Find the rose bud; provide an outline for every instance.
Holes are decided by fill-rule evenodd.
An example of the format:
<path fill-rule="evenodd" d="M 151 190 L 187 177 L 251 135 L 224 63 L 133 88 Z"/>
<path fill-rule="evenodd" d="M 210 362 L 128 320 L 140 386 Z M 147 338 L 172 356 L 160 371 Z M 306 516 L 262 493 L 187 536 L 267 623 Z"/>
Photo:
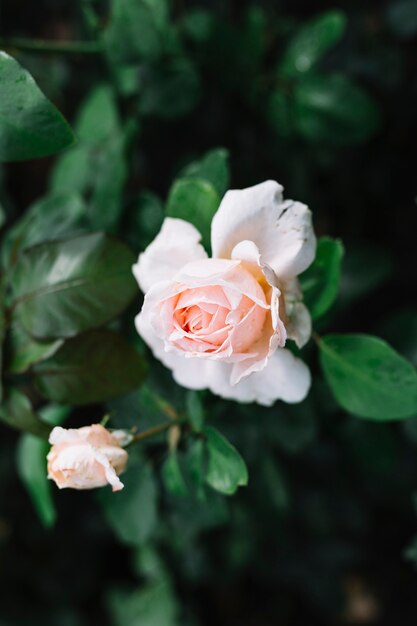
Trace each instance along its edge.
<path fill-rule="evenodd" d="M 54 481 L 60 489 L 65 488 L 71 488 L 80 490 L 97 488 L 110 484 L 114 492 L 123 489 L 123 484 L 118 477 L 125 469 L 128 459 L 128 454 L 121 446 L 124 439 L 124 432 L 110 432 L 100 424 L 95 424 L 90 426 L 74 429 L 65 429 L 61 427 L 55 427 L 50 434 L 49 441 L 52 447 L 47 457 L 48 463 L 48 478 Z"/>

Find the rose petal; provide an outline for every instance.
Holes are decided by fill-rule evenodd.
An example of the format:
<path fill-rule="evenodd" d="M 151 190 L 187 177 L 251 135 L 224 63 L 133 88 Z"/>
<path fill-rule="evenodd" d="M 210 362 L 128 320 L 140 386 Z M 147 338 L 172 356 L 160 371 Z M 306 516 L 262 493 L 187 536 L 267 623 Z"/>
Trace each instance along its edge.
<path fill-rule="evenodd" d="M 231 190 L 226 193 L 212 222 L 212 245 L 213 257 L 226 259 L 231 257 L 233 249 L 239 243 L 246 240 L 254 242 L 259 249 L 263 261 L 271 267 L 280 279 L 298 275 L 310 265 L 315 255 L 316 241 L 312 226 L 311 213 L 306 205 L 291 200 L 283 201 L 282 195 L 283 187 L 274 181 L 267 181 L 256 186 L 241 190 Z"/>
<path fill-rule="evenodd" d="M 186 264 L 194 260 L 207 258 L 207 254 L 200 243 L 201 235 L 194 226 L 184 220 L 171 218 L 166 218 L 158 235 L 139 257 L 138 261 L 132 269 L 141 290 L 145 293 L 157 282 L 170 279 Z"/>
<path fill-rule="evenodd" d="M 278 349 L 269 359 L 263 371 L 253 373 L 240 382 L 233 386 L 229 383 L 233 365 L 222 362 L 207 361 L 209 377 L 209 387 L 212 392 L 224 398 L 244 402 L 257 402 L 262 405 L 270 406 L 277 400 L 282 400 L 288 403 L 301 402 L 307 395 L 311 382 L 310 371 L 303 361 L 295 357 L 287 349 Z"/>

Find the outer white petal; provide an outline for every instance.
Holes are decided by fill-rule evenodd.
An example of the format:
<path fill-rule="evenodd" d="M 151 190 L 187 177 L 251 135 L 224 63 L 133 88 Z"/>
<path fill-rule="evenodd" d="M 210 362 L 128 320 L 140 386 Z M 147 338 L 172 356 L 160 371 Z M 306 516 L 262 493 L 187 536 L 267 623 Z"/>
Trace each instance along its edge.
<path fill-rule="evenodd" d="M 312 226 L 311 213 L 306 205 L 292 200 L 283 201 L 282 193 L 283 187 L 274 181 L 267 181 L 256 186 L 241 190 L 231 190 L 226 193 L 217 212 L 213 218 L 211 234 L 213 257 L 230 258 L 234 247 L 242 241 L 246 240 L 253 241 L 259 249 L 263 261 L 271 267 L 280 280 L 301 274 L 311 263 L 315 257 L 316 241 Z"/>
<path fill-rule="evenodd" d="M 294 403 L 301 402 L 306 396 L 310 387 L 311 381 L 310 371 L 303 361 L 294 357 L 290 351 L 280 348 L 271 357 L 263 370 L 252 374 L 233 386 L 229 383 L 232 365 L 219 362 L 208 362 L 209 372 L 209 387 L 212 392 L 224 398 L 244 402 L 256 402 L 262 405 L 270 406 L 277 400 L 282 400 L 288 403 Z"/>
<path fill-rule="evenodd" d="M 301 302 L 297 302 L 292 305 L 291 311 L 288 317 L 287 330 L 287 334 L 288 338 L 294 340 L 297 346 L 301 349 L 310 339 L 312 331 L 312 323 L 310 314 L 306 306 Z"/>
<path fill-rule="evenodd" d="M 132 270 L 141 290 L 145 293 L 157 282 L 171 279 L 183 266 L 192 261 L 207 258 L 207 254 L 200 242 L 201 236 L 197 229 L 190 223 L 180 219 L 166 218 L 158 235 L 143 253 L 139 255 L 138 262 L 133 266 Z"/>

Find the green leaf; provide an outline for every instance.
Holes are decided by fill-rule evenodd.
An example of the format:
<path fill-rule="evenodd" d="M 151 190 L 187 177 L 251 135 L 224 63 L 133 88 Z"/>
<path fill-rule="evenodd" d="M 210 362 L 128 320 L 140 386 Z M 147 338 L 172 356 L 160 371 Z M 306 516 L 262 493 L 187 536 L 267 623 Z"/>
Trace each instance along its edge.
<path fill-rule="evenodd" d="M 175 451 L 171 451 L 162 468 L 162 476 L 166 487 L 168 491 L 175 495 L 182 496 L 188 493 L 188 490 L 182 474 L 178 458 L 178 453 Z"/>
<path fill-rule="evenodd" d="M 155 60 L 160 56 L 163 48 L 163 33 L 166 26 L 168 15 L 168 8 L 165 0 L 113 0 L 112 5 L 112 12 L 109 25 L 104 36 L 104 41 L 110 58 L 115 62 L 134 62 L 146 60 Z"/>
<path fill-rule="evenodd" d="M 110 611 L 112 615 L 112 623 L 115 626 L 178 626 L 179 623 L 176 618 L 179 612 L 179 607 L 171 586 L 167 580 L 162 580 L 145 586 L 132 592 L 121 590 L 110 591 L 109 600 Z"/>
<path fill-rule="evenodd" d="M 207 439 L 208 463 L 206 478 L 207 483 L 216 490 L 227 495 L 231 495 L 235 493 L 239 486 L 246 486 L 248 483 L 248 472 L 244 461 L 235 447 L 226 440 L 218 431 L 211 427 L 204 428 L 204 433 Z"/>
<path fill-rule="evenodd" d="M 4 287 L 3 280 L 0 280 L 0 403 L 2 402 L 3 394 L 3 363 L 4 359 L 3 350 L 3 342 L 5 337 L 6 327 L 5 319 L 4 296 Z"/>
<path fill-rule="evenodd" d="M 417 414 L 417 373 L 414 367 L 381 339 L 365 335 L 328 335 L 320 340 L 320 360 L 327 381 L 331 388 L 336 399 L 342 407 L 356 416 L 380 421 L 410 417 Z"/>
<path fill-rule="evenodd" d="M 333 10 L 322 14 L 302 26 L 290 42 L 279 66 L 279 72 L 284 75 L 290 77 L 296 76 L 308 72 L 318 63 L 328 50 L 340 40 L 346 28 L 346 18 L 343 12 L 337 10 Z"/>
<path fill-rule="evenodd" d="M 190 164 L 181 173 L 181 178 L 201 179 L 211 183 L 221 198 L 229 187 L 230 176 L 229 165 L 229 154 L 227 150 L 223 148 L 219 148 L 210 151 L 201 159 Z"/>
<path fill-rule="evenodd" d="M 43 339 L 70 337 L 89 329 L 102 325 L 120 314 L 129 303 L 136 293 L 136 286 L 132 276 L 131 267 L 134 261 L 134 255 L 123 243 L 110 237 L 97 233 L 63 241 L 45 243 L 26 250 L 20 257 L 14 269 L 12 283 L 14 314 L 27 331 L 35 337 Z"/>
<path fill-rule="evenodd" d="M 10 426 L 18 430 L 28 432 L 43 439 L 48 439 L 51 428 L 47 423 L 43 422 L 39 416 L 33 410 L 29 398 L 23 393 L 16 388 L 12 387 L 7 390 L 0 406 L 0 419 Z"/>
<path fill-rule="evenodd" d="M 220 203 L 220 197 L 218 193 L 211 183 L 201 179 L 180 179 L 175 182 L 170 191 L 167 203 L 166 212 L 168 216 L 185 220 L 191 222 L 199 231 L 202 235 L 204 245 L 209 248 L 210 242 L 211 221 Z"/>
<path fill-rule="evenodd" d="M 344 75 L 343 74 L 314 75 L 306 77 L 297 84 L 294 89 L 293 118 L 296 131 L 307 140 L 314 142 L 323 142 L 336 145 L 349 145 L 362 142 L 373 136 L 380 126 L 380 115 L 378 107 L 368 94 Z"/>
<path fill-rule="evenodd" d="M 94 146 L 105 140 L 110 136 L 119 131 L 120 127 L 120 122 L 115 95 L 111 86 L 105 83 L 98 85 L 94 86 L 83 103 L 80 109 L 75 127 L 76 133 L 79 140 L 82 144 L 89 144 Z"/>
<path fill-rule="evenodd" d="M 51 484 L 47 478 L 47 465 L 46 458 L 49 448 L 48 443 L 30 434 L 24 434 L 20 439 L 17 451 L 17 461 L 18 473 L 30 496 L 41 521 L 45 527 L 49 527 L 53 526 L 56 520 L 56 513 L 53 501 L 51 489 Z"/>
<path fill-rule="evenodd" d="M 154 532 L 157 520 L 157 491 L 153 472 L 149 465 L 137 461 L 120 477 L 124 485 L 123 490 L 115 494 L 107 490 L 102 490 L 99 494 L 99 500 L 103 508 L 104 514 L 109 524 L 121 542 L 131 546 L 139 546 L 144 544 Z"/>
<path fill-rule="evenodd" d="M 324 237 L 319 240 L 317 250 L 316 257 L 312 265 L 304 272 L 300 278 L 305 303 L 309 309 L 313 320 L 319 319 L 327 312 L 335 301 L 339 292 L 341 269 L 341 262 L 343 257 L 344 251 L 343 245 L 340 240 L 334 240 L 328 237 Z"/>
<path fill-rule="evenodd" d="M 58 110 L 41 92 L 31 75 L 12 58 L 4 52 L 0 52 L 0 161 L 16 161 L 43 157 L 62 150 L 74 142 L 74 136 L 70 127 Z"/>
<path fill-rule="evenodd" d="M 201 397 L 201 395 L 198 391 L 192 390 L 186 392 L 186 406 L 187 416 L 192 426 L 195 431 L 200 432 L 203 426 L 205 417 L 203 403 Z"/>
<path fill-rule="evenodd" d="M 64 344 L 62 339 L 41 342 L 34 339 L 16 322 L 14 322 L 9 335 L 8 350 L 8 356 L 6 368 L 7 372 L 15 374 L 25 372 L 33 365 L 50 357 Z"/>
<path fill-rule="evenodd" d="M 34 368 L 37 386 L 43 395 L 56 403 L 81 405 L 102 402 L 130 392 L 139 386 L 145 377 L 146 369 L 146 364 L 144 360 L 122 336 L 109 330 L 94 330 L 67 341 L 51 358 L 38 364 Z"/>
<path fill-rule="evenodd" d="M 2 258 L 5 265 L 15 260 L 21 249 L 43 242 L 79 234 L 84 224 L 86 206 L 79 194 L 67 193 L 51 194 L 39 200 L 29 207 L 23 216 L 6 234 L 2 247 Z"/>

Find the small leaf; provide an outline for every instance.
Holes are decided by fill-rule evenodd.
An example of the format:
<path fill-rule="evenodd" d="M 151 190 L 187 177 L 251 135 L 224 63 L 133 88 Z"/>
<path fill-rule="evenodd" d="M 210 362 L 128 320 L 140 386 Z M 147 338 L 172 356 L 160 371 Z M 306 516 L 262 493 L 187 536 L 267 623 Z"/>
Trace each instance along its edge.
<path fill-rule="evenodd" d="M 301 284 L 305 303 L 309 309 L 313 320 L 318 319 L 328 311 L 336 299 L 339 291 L 341 268 L 341 263 L 344 253 L 343 244 L 338 240 L 334 240 L 327 237 L 323 237 L 319 241 L 315 260 L 308 270 L 301 275 Z"/>
<path fill-rule="evenodd" d="M 149 466 L 141 462 L 134 462 L 122 476 L 121 479 L 124 484 L 124 489 L 116 494 L 103 489 L 98 496 L 106 518 L 109 524 L 121 542 L 131 546 L 143 545 L 154 532 L 157 520 L 157 511 L 156 507 L 157 491 L 152 470 Z"/>
<path fill-rule="evenodd" d="M 320 360 L 326 379 L 332 390 L 335 397 L 342 407 L 356 416 L 380 421 L 394 419 L 403 419 L 417 414 L 417 373 L 414 367 L 381 339 L 365 335 L 328 335 L 320 340 Z"/>
<path fill-rule="evenodd" d="M 56 513 L 51 492 L 50 483 L 47 478 L 47 465 L 46 458 L 49 448 L 48 443 L 30 434 L 24 434 L 20 439 L 17 451 L 17 461 L 18 473 L 30 496 L 41 521 L 45 527 L 51 527 L 55 523 L 56 517 Z"/>
<path fill-rule="evenodd" d="M 166 24 L 168 15 L 167 4 L 165 0 L 155 0 L 151 2 L 147 0 L 115 0 L 112 4 L 112 12 L 109 25 L 105 33 L 104 41 L 110 58 L 116 63 L 125 62 L 132 63 L 145 60 L 155 60 L 161 55 L 163 43 L 162 35 Z"/>
<path fill-rule="evenodd" d="M 178 496 L 182 496 L 188 493 L 188 489 L 183 477 L 179 463 L 177 451 L 171 451 L 162 468 L 162 476 L 167 490 L 173 494 Z"/>
<path fill-rule="evenodd" d="M 201 159 L 188 165 L 181 173 L 181 178 L 201 179 L 211 183 L 221 198 L 225 193 L 229 186 L 230 173 L 229 168 L 229 152 L 223 148 L 219 148 L 210 151 Z"/>
<path fill-rule="evenodd" d="M 205 416 L 204 413 L 204 409 L 200 394 L 196 390 L 191 390 L 186 393 L 186 404 L 187 416 L 194 430 L 198 432 L 202 430 L 203 425 Z"/>
<path fill-rule="evenodd" d="M 7 390 L 0 406 L 0 419 L 15 429 L 30 433 L 43 439 L 48 439 L 51 428 L 47 423 L 43 422 L 39 416 L 33 410 L 29 399 L 24 393 L 13 387 Z"/>
<path fill-rule="evenodd" d="M 19 259 L 15 267 L 12 280 L 14 314 L 27 331 L 36 338 L 43 339 L 70 337 L 84 331 L 104 324 L 122 312 L 134 296 L 136 292 L 135 282 L 132 277 L 131 267 L 134 261 L 134 254 L 120 241 L 98 233 L 62 241 L 45 243 L 26 250 Z"/>
<path fill-rule="evenodd" d="M 122 336 L 109 330 L 94 330 L 69 340 L 50 358 L 35 366 L 36 380 L 39 389 L 44 396 L 57 403 L 81 405 L 107 401 L 115 397 L 129 393 L 139 386 L 143 380 L 146 372 L 146 364 L 144 360 Z"/>
<path fill-rule="evenodd" d="M 311 70 L 330 48 L 338 42 L 344 33 L 346 25 L 346 18 L 344 13 L 337 10 L 333 10 L 322 14 L 302 26 L 291 41 L 281 62 L 279 68 L 280 73 L 288 77 L 295 76 L 302 74 Z"/>
<path fill-rule="evenodd" d="M 314 75 L 305 78 L 298 83 L 294 90 L 293 120 L 296 131 L 306 139 L 313 142 L 324 142 L 335 145 L 349 145 L 362 142 L 373 136 L 380 126 L 380 115 L 378 107 L 368 94 L 344 75 L 336 74 Z"/>
<path fill-rule="evenodd" d="M 170 191 L 168 199 L 166 212 L 168 216 L 182 219 L 191 222 L 199 231 L 203 237 L 203 243 L 208 248 L 210 244 L 210 232 L 212 219 L 220 203 L 220 197 L 218 193 L 211 183 L 201 179 L 179 179 L 174 184 Z"/>
<path fill-rule="evenodd" d="M 207 438 L 208 464 L 206 476 L 206 480 L 209 485 L 218 491 L 227 495 L 233 495 L 239 486 L 246 486 L 248 482 L 248 473 L 245 463 L 236 448 L 229 443 L 218 431 L 210 427 L 208 427 L 203 430 Z"/>
<path fill-rule="evenodd" d="M 25 372 L 33 365 L 50 357 L 64 344 L 62 339 L 40 342 L 35 340 L 16 322 L 14 322 L 9 335 L 8 349 L 9 355 L 6 368 L 7 372 L 15 374 Z"/>
<path fill-rule="evenodd" d="M 41 92 L 31 75 L 12 58 L 4 52 L 0 52 L 0 81 L 1 85 L 0 100 L 0 161 L 16 161 L 43 157 L 60 151 L 72 144 L 75 138 L 70 127 L 58 110 Z"/>

